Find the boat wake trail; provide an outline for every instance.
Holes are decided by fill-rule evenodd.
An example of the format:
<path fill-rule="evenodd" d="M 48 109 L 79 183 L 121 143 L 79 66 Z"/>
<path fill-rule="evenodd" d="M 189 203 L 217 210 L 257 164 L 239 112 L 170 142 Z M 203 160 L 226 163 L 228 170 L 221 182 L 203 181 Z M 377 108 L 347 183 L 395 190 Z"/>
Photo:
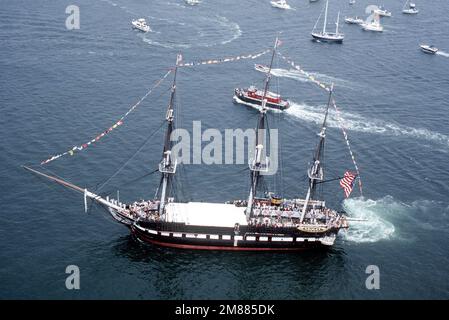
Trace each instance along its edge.
<path fill-rule="evenodd" d="M 142 37 L 143 41 L 149 44 L 171 49 L 183 49 L 195 47 L 211 47 L 222 44 L 221 45 L 229 43 L 240 37 L 242 33 L 240 27 L 237 23 L 228 20 L 226 17 L 217 15 L 210 17 L 197 17 L 194 22 L 189 22 L 188 18 L 185 22 L 179 22 L 179 19 L 174 20 L 170 19 L 162 19 L 157 17 L 149 16 L 150 21 L 164 21 L 159 28 L 155 22 L 154 28 L 159 30 L 158 34 L 147 34 Z"/>
<path fill-rule="evenodd" d="M 449 224 L 448 220 L 449 214 L 449 205 L 437 201 L 423 200 L 416 200 L 409 204 L 398 201 L 390 196 L 386 196 L 377 200 L 360 198 L 348 199 L 344 201 L 343 206 L 349 218 L 364 219 L 368 221 L 351 221 L 349 229 L 344 233 L 342 233 L 344 239 L 348 241 L 360 243 L 370 243 L 385 240 L 399 239 L 406 240 L 417 240 L 416 236 L 417 228 L 421 229 L 425 233 L 431 231 L 435 231 L 447 233 Z M 397 230 L 391 221 L 401 221 L 401 231 Z"/>
<path fill-rule="evenodd" d="M 348 241 L 360 243 L 370 243 L 379 241 L 392 239 L 395 231 L 395 228 L 393 224 L 385 219 L 385 217 L 399 209 L 404 210 L 401 206 L 396 203 L 389 201 L 390 197 L 378 200 L 364 199 L 362 198 L 348 199 L 344 201 L 343 206 L 349 217 L 359 219 L 366 219 L 367 221 L 350 221 L 350 228 L 343 235 L 344 239 Z"/>
<path fill-rule="evenodd" d="M 367 119 L 357 114 L 345 112 L 340 112 L 340 116 L 343 125 L 346 129 L 359 132 L 390 135 L 393 136 L 403 136 L 416 139 L 420 139 L 434 143 L 444 147 L 444 151 L 449 152 L 449 137 L 443 134 L 422 128 L 415 128 L 406 126 L 377 119 Z M 320 125 L 323 120 L 322 111 L 323 113 L 324 106 L 312 106 L 304 104 L 298 104 L 290 101 L 291 107 L 285 112 L 301 120 L 315 123 Z M 328 125 L 332 127 L 339 128 L 341 125 L 334 110 L 331 109 L 329 115 Z"/>
<path fill-rule="evenodd" d="M 278 77 L 283 77 L 293 79 L 302 82 L 312 82 L 305 75 L 298 71 L 294 69 L 288 69 L 290 70 L 279 68 L 275 68 L 271 70 L 272 75 Z M 353 84 L 349 81 L 337 78 L 323 74 L 314 72 L 309 72 L 313 77 L 321 82 L 327 83 L 329 85 L 333 83 L 341 87 L 353 88 Z"/>
<path fill-rule="evenodd" d="M 439 51 L 435 54 L 449 58 L 449 53 L 445 52 L 440 50 L 441 51 Z"/>
<path fill-rule="evenodd" d="M 148 18 L 148 22 L 153 32 L 145 34 L 140 33 L 136 33 L 145 43 L 169 49 L 185 49 L 195 47 L 212 47 L 218 45 L 223 45 L 232 42 L 241 36 L 242 32 L 238 24 L 229 20 L 225 17 L 218 15 L 195 16 L 183 5 L 170 2 L 166 4 L 173 7 L 162 14 L 156 15 L 145 15 L 144 11 L 137 13 L 111 0 L 98 0 L 111 6 L 119 8 L 127 13 L 134 18 L 144 17 Z M 174 4 L 177 8 L 173 8 Z"/>

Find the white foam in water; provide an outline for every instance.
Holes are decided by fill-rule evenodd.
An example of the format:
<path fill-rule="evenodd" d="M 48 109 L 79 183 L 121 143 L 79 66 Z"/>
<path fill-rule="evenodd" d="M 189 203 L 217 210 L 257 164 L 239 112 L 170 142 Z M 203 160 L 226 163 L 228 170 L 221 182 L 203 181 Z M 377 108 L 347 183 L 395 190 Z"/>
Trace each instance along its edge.
<path fill-rule="evenodd" d="M 439 50 L 436 54 L 441 56 L 448 57 L 449 59 L 449 53 L 447 53 L 443 51 L 440 50 L 440 52 Z"/>
<path fill-rule="evenodd" d="M 289 70 L 280 68 L 275 68 L 271 70 L 273 76 L 280 77 L 284 77 L 293 79 L 298 81 L 305 82 L 310 82 L 310 80 L 303 74 L 299 71 L 294 69 Z M 313 72 L 308 73 L 316 78 L 316 79 L 329 84 L 332 83 L 338 84 L 339 86 L 344 87 L 351 88 L 349 81 L 337 78 L 324 74 Z"/>
<path fill-rule="evenodd" d="M 394 213 L 398 208 L 402 210 L 400 206 L 386 198 L 378 200 L 365 199 L 361 198 L 354 199 L 348 199 L 344 201 L 343 206 L 349 218 L 365 219 L 368 221 L 351 221 L 349 229 L 345 232 L 342 233 L 345 240 L 360 243 L 368 243 L 377 242 L 381 240 L 385 240 L 392 239 L 395 231 L 395 227 L 391 222 L 387 221 L 384 217 L 391 213 Z"/>
<path fill-rule="evenodd" d="M 343 125 L 346 129 L 354 131 L 378 134 L 385 134 L 397 136 L 404 136 L 426 140 L 443 145 L 446 151 L 449 151 L 449 136 L 421 128 L 414 128 L 400 125 L 381 120 L 373 119 L 368 120 L 357 114 L 345 112 L 341 112 L 340 115 Z M 306 121 L 313 122 L 317 124 L 321 124 L 323 120 L 323 114 L 324 106 L 312 106 L 304 104 L 298 104 L 290 101 L 291 105 L 289 109 L 286 110 L 287 113 L 299 119 Z M 332 109 L 330 109 L 328 124 L 331 127 L 339 128 L 341 125 L 337 119 L 336 112 Z"/>

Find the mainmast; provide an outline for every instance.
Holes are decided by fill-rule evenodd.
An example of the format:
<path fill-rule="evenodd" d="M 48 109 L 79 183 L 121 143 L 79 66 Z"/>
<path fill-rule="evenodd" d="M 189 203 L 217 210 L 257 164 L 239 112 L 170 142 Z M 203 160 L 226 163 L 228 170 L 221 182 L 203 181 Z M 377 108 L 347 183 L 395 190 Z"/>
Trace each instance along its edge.
<path fill-rule="evenodd" d="M 246 214 L 247 219 L 251 218 L 254 198 L 256 195 L 261 172 L 267 172 L 269 164 L 268 163 L 268 158 L 262 159 L 264 146 L 265 136 L 265 130 L 266 114 L 267 110 L 266 105 L 267 101 L 266 97 L 269 89 L 269 84 L 271 77 L 271 72 L 276 51 L 277 47 L 279 43 L 278 37 L 276 37 L 272 55 L 269 68 L 265 80 L 264 91 L 262 101 L 262 106 L 260 110 L 258 122 L 256 129 L 256 133 L 255 154 L 254 158 L 250 162 L 249 166 L 251 173 L 251 185 L 247 203 Z"/>
<path fill-rule="evenodd" d="M 170 98 L 169 103 L 166 114 L 167 129 L 165 135 L 163 152 L 161 161 L 159 164 L 159 170 L 162 174 L 160 186 L 161 191 L 160 200 L 159 212 L 161 216 L 164 214 L 165 205 L 167 200 L 167 188 L 173 175 L 176 171 L 177 161 L 171 154 L 172 144 L 171 139 L 171 135 L 174 129 L 174 102 L 176 90 L 176 85 L 177 69 L 180 62 L 182 58 L 180 54 L 178 54 L 174 71 L 174 75 Z"/>
<path fill-rule="evenodd" d="M 325 116 L 321 128 L 320 132 L 318 134 L 319 138 L 319 142 L 316 149 L 314 154 L 312 166 L 308 169 L 309 185 L 308 190 L 304 204 L 300 219 L 301 224 L 302 223 L 310 200 L 314 198 L 315 193 L 317 184 L 317 181 L 322 181 L 324 178 L 323 168 L 321 162 L 321 158 L 324 151 L 325 138 L 326 136 L 327 121 L 329 109 L 332 97 L 333 85 L 332 85 L 329 92 L 329 96 L 328 101 L 325 112 Z"/>

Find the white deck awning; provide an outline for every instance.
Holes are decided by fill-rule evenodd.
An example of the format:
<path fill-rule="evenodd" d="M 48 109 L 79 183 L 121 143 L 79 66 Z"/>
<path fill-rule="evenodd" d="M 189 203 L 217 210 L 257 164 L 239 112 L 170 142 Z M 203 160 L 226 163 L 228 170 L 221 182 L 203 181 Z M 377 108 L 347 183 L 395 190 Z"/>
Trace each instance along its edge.
<path fill-rule="evenodd" d="M 232 204 L 213 203 L 193 202 L 186 203 L 167 203 L 166 208 L 167 222 L 173 222 L 184 223 L 187 225 L 224 227 L 234 227 L 237 222 L 240 225 L 247 225 L 245 211 L 246 207 L 237 207 Z"/>

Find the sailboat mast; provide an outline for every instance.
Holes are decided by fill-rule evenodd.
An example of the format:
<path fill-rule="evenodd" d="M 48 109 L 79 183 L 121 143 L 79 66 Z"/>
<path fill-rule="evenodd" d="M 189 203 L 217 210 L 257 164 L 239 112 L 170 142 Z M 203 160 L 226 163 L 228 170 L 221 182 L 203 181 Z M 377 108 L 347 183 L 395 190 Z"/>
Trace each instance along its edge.
<path fill-rule="evenodd" d="M 159 211 L 160 215 L 163 215 L 165 207 L 167 195 L 167 188 L 172 175 L 176 172 L 177 160 L 172 158 L 171 151 L 172 144 L 171 141 L 171 135 L 174 129 L 174 102 L 176 90 L 176 84 L 177 72 L 178 66 L 181 60 L 181 55 L 178 54 L 174 71 L 174 75 L 169 104 L 167 108 L 166 119 L 167 124 L 167 128 L 164 141 L 164 146 L 163 151 L 162 160 L 159 165 L 159 170 L 162 174 L 161 181 L 161 191 Z"/>
<path fill-rule="evenodd" d="M 328 0 L 326 1 L 325 10 L 325 14 L 323 28 L 323 32 L 321 33 L 325 34 L 326 32 L 327 19 L 328 7 Z"/>
<path fill-rule="evenodd" d="M 314 197 L 315 192 L 317 183 L 318 180 L 323 181 L 324 177 L 323 169 L 321 163 L 321 158 L 324 148 L 326 133 L 328 113 L 332 97 L 333 86 L 332 84 L 329 94 L 328 102 L 326 107 L 325 114 L 322 126 L 319 135 L 320 139 L 314 154 L 313 163 L 311 167 L 308 171 L 309 181 L 309 185 L 308 190 L 300 218 L 300 222 L 302 223 L 307 210 L 308 205 L 310 200 Z"/>
<path fill-rule="evenodd" d="M 339 27 L 339 21 L 340 11 L 339 11 L 337 16 L 336 29 L 336 33 L 335 31 L 336 35 L 338 35 Z"/>
<path fill-rule="evenodd" d="M 263 144 L 265 140 L 265 133 L 264 135 L 266 116 L 266 104 L 267 100 L 266 97 L 268 93 L 270 78 L 271 80 L 271 72 L 277 47 L 279 43 L 278 37 L 276 37 L 270 64 L 265 80 L 264 93 L 263 92 L 262 105 L 260 111 L 258 123 L 256 129 L 256 136 L 255 155 L 254 159 L 250 163 L 249 167 L 251 171 L 251 186 L 248 198 L 246 212 L 246 216 L 248 220 L 251 217 L 254 198 L 256 196 L 257 188 L 260 176 L 260 172 L 268 170 L 268 164 L 262 160 L 264 146 Z"/>

